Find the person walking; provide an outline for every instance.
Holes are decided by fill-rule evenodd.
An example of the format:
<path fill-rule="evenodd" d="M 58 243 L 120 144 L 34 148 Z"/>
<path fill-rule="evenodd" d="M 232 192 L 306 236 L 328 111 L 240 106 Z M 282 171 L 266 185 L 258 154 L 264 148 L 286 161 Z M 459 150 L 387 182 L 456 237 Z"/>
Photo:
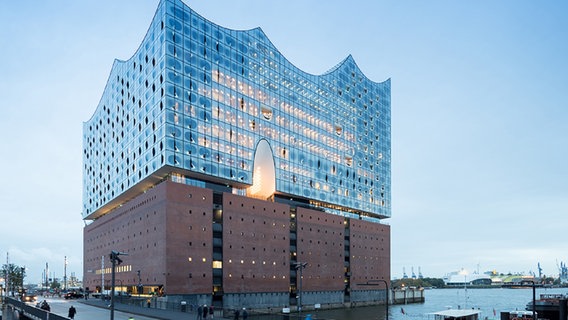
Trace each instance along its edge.
<path fill-rule="evenodd" d="M 42 303 L 40 308 L 48 312 L 50 312 L 50 307 L 46 300 L 45 299 Z"/>
<path fill-rule="evenodd" d="M 209 309 L 208 309 L 207 305 L 204 305 L 203 308 L 203 319 L 207 319 Z"/>
<path fill-rule="evenodd" d="M 237 309 L 236 311 L 235 309 L 234 316 L 234 320 L 239 320 L 240 315 L 240 311 Z"/>
<path fill-rule="evenodd" d="M 246 308 L 243 308 L 242 317 L 243 320 L 247 320 L 248 316 L 248 312 L 247 312 Z"/>
<path fill-rule="evenodd" d="M 72 306 L 71 306 L 68 311 L 68 318 L 73 319 L 74 319 L 75 314 L 77 313 L 76 309 Z"/>
<path fill-rule="evenodd" d="M 197 320 L 201 320 L 203 316 L 203 306 L 201 305 L 199 305 L 197 309 Z"/>
<path fill-rule="evenodd" d="M 213 319 L 214 319 L 214 309 L 212 305 L 209 306 L 209 310 L 210 318 Z"/>

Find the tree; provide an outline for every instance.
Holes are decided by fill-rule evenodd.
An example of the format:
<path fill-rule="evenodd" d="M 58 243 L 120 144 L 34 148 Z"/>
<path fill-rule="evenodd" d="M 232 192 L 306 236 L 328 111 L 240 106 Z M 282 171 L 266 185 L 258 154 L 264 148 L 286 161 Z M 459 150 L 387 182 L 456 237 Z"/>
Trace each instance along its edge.
<path fill-rule="evenodd" d="M 61 288 L 61 282 L 60 284 L 59 279 L 55 278 L 54 278 L 52 282 L 50 284 L 50 288 L 53 289 L 57 290 Z"/>
<path fill-rule="evenodd" d="M 1 272 L 2 276 L 5 280 L 6 286 L 6 290 L 7 294 L 14 295 L 15 291 L 19 290 L 23 290 L 23 286 L 25 277 L 25 267 L 20 267 L 13 264 L 3 264 Z"/>
<path fill-rule="evenodd" d="M 418 287 L 416 288 L 425 287 L 433 287 L 442 288 L 445 286 L 443 280 L 444 279 L 432 278 L 426 278 L 418 279 L 406 278 L 404 279 L 394 280 L 391 285 L 393 288 L 412 287 Z"/>

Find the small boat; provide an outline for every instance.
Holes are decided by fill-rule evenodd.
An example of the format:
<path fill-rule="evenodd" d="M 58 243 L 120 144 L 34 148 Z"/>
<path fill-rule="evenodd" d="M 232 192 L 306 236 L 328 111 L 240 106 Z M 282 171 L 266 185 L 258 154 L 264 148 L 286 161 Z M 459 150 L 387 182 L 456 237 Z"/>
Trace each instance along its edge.
<path fill-rule="evenodd" d="M 562 303 L 566 303 L 566 300 L 568 300 L 568 294 L 541 294 L 539 299 L 535 301 L 535 308 L 539 318 L 558 319 L 560 311 L 561 306 L 559 305 Z M 533 311 L 533 302 L 531 301 L 527 303 L 525 310 Z"/>
<path fill-rule="evenodd" d="M 534 316 L 532 311 L 524 311 L 517 310 L 513 311 L 507 312 L 508 316 L 506 319 L 511 320 L 530 320 L 534 319 Z M 503 317 L 500 318 L 503 319 Z"/>
<path fill-rule="evenodd" d="M 441 311 L 432 313 L 430 314 L 435 316 L 435 320 L 454 320 L 452 319 L 461 320 L 479 320 L 479 315 L 481 312 L 480 310 L 470 309 L 449 309 Z"/>

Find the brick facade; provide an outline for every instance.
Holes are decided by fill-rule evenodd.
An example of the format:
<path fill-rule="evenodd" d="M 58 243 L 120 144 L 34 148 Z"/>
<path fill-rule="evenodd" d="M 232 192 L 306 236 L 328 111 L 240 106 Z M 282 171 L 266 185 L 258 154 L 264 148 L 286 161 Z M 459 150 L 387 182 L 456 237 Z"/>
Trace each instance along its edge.
<path fill-rule="evenodd" d="M 209 297 L 217 287 L 235 304 L 241 296 L 255 301 L 251 294 L 263 295 L 263 304 L 268 305 L 271 294 L 278 295 L 279 302 L 294 291 L 296 271 L 292 265 L 295 261 L 309 264 L 303 269 L 302 288 L 306 301 L 311 298 L 321 302 L 326 292 L 332 294 L 334 303 L 343 295 L 347 279 L 350 286 L 348 291 L 384 289 L 363 284 L 379 279 L 388 281 L 390 273 L 390 226 L 326 213 L 322 211 L 300 207 L 293 208 L 287 204 L 250 198 L 229 193 L 214 193 L 211 189 L 191 186 L 170 181 L 164 181 L 131 201 L 94 221 L 84 228 L 84 283 L 90 290 L 101 289 L 101 257 L 105 259 L 105 287 L 110 285 L 110 262 L 108 256 L 112 250 L 126 253 L 116 273 L 116 285 L 128 287 L 133 291 L 139 282 L 137 271 L 140 270 L 141 281 L 146 290 L 160 288 L 168 295 Z"/>

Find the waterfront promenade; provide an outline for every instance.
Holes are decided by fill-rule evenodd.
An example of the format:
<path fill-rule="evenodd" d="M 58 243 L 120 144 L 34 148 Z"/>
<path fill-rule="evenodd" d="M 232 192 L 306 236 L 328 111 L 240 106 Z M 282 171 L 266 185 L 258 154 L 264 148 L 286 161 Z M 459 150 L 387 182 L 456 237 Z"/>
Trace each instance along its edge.
<path fill-rule="evenodd" d="M 80 300 L 67 300 L 57 297 L 49 298 L 39 297 L 38 301 L 46 300 L 49 304 L 51 308 L 51 313 L 66 317 L 70 306 L 73 305 L 77 311 L 75 318 L 77 320 L 93 320 L 110 319 L 110 310 L 108 306 L 109 302 L 98 299 Z M 115 303 L 115 307 L 114 320 L 127 320 L 131 319 L 140 320 L 151 320 L 155 319 L 170 320 L 196 319 L 196 314 L 192 312 L 183 313 L 178 311 L 166 310 L 129 305 L 125 304 Z M 14 315 L 8 312 L 4 312 L 2 320 L 7 320 L 18 319 Z"/>

